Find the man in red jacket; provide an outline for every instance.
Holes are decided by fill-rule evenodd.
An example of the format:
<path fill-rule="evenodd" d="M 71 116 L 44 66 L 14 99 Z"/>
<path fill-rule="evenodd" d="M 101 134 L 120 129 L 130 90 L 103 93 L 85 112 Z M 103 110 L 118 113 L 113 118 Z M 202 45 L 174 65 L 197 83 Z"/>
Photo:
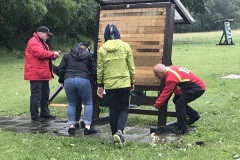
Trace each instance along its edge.
<path fill-rule="evenodd" d="M 184 134 L 188 134 L 189 132 L 187 125 L 191 125 L 192 124 L 200 118 L 200 117 L 199 113 L 188 105 L 188 103 L 193 101 L 201 96 L 205 91 L 206 87 L 203 81 L 194 74 L 189 70 L 185 68 L 177 66 L 171 65 L 173 66 L 168 67 L 162 64 L 158 64 L 154 67 L 153 71 L 156 77 L 160 79 L 165 85 L 164 89 L 163 90 L 153 106 L 158 109 L 163 106 L 163 105 L 170 97 L 173 92 L 175 93 L 175 98 L 174 96 L 173 101 L 175 105 L 177 117 L 178 124 L 178 128 L 177 130 L 173 130 L 173 134 L 174 133 L 178 135 Z M 188 122 L 187 121 L 186 116 L 187 114 L 190 118 Z"/>
<path fill-rule="evenodd" d="M 43 122 L 45 117 L 45 119 L 55 119 L 56 117 L 50 114 L 50 111 L 48 107 L 49 93 L 50 93 L 49 84 L 49 80 L 53 79 L 52 64 L 52 59 L 57 59 L 60 55 L 60 51 L 57 52 L 49 51 L 49 47 L 46 43 L 46 40 L 50 37 L 48 36 L 53 35 L 46 26 L 40 26 L 29 41 L 28 42 L 25 53 L 24 77 L 24 80 L 29 80 L 30 82 L 30 88 L 31 92 L 30 101 L 30 107 L 31 119 L 32 121 L 36 121 Z M 40 105 L 40 116 L 38 109 Z"/>

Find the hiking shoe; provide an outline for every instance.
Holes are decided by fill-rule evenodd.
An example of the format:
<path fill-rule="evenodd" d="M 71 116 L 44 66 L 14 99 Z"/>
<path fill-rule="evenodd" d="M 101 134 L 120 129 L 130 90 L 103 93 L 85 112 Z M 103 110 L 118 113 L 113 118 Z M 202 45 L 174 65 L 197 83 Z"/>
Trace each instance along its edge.
<path fill-rule="evenodd" d="M 38 117 L 32 117 L 31 120 L 34 121 L 43 122 L 44 120 L 44 118 Z"/>
<path fill-rule="evenodd" d="M 188 130 L 175 129 L 177 130 L 172 130 L 172 134 L 173 133 L 177 135 L 182 135 L 189 134 L 189 130 L 187 129 Z"/>
<path fill-rule="evenodd" d="M 75 128 L 78 129 L 80 128 L 80 124 L 79 123 L 75 123 Z"/>
<path fill-rule="evenodd" d="M 118 130 L 113 136 L 113 138 L 115 146 L 122 148 L 124 143 L 125 143 L 125 139 L 123 135 L 121 130 Z"/>
<path fill-rule="evenodd" d="M 88 135 L 97 133 L 97 130 L 96 130 L 92 128 L 89 129 L 85 128 L 84 131 L 84 135 Z"/>
<path fill-rule="evenodd" d="M 68 133 L 71 135 L 75 134 L 75 128 L 70 128 L 69 126 Z"/>
<path fill-rule="evenodd" d="M 197 121 L 200 117 L 199 113 L 197 116 L 193 117 L 188 117 L 190 118 L 188 122 L 188 125 L 191 125 Z"/>
<path fill-rule="evenodd" d="M 52 115 L 48 114 L 50 115 L 42 115 L 39 117 L 46 119 L 55 119 L 57 117 Z"/>

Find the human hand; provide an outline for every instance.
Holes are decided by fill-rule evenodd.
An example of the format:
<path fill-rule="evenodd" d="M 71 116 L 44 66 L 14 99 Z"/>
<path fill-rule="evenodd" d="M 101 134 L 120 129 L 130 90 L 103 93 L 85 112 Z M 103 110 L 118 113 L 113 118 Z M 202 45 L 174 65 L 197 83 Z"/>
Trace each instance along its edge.
<path fill-rule="evenodd" d="M 58 58 L 61 54 L 61 52 L 59 51 L 54 51 L 54 58 Z"/>
<path fill-rule="evenodd" d="M 157 109 L 161 108 L 159 107 L 155 104 L 153 104 L 153 107 Z"/>
<path fill-rule="evenodd" d="M 130 88 L 130 91 L 134 91 L 135 87 L 133 83 Z"/>
<path fill-rule="evenodd" d="M 97 91 L 97 95 L 102 98 L 103 98 L 104 90 L 104 88 L 102 87 L 98 87 Z"/>

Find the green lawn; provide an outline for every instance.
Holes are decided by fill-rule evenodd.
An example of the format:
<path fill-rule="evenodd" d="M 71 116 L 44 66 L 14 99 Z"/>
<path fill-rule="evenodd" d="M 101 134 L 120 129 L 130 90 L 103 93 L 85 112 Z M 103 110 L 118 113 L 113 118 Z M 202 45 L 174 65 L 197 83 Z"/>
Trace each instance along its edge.
<path fill-rule="evenodd" d="M 108 140 L 82 139 L 71 137 L 56 137 L 43 134 L 22 134 L 10 132 L 0 131 L 0 160 L 19 160 L 36 159 L 47 160 L 84 159 L 119 160 L 138 159 L 143 160 L 147 159 L 182 160 L 204 160 L 208 159 L 215 160 L 219 160 L 240 159 L 240 128 L 237 127 L 240 123 L 240 104 L 239 79 L 222 79 L 221 77 L 231 74 L 240 74 L 240 60 L 239 56 L 240 44 L 240 32 L 236 30 L 233 35 L 233 39 L 236 45 L 220 46 L 216 46 L 221 36 L 222 32 L 182 34 L 174 34 L 174 42 L 172 56 L 173 64 L 180 65 L 190 69 L 205 81 L 207 88 L 206 93 L 201 97 L 190 104 L 201 113 L 202 117 L 197 123 L 199 129 L 186 136 L 182 136 L 180 140 L 169 144 L 157 145 L 144 144 L 135 142 L 127 143 L 123 149 L 116 149 Z M 29 116 L 29 82 L 23 80 L 23 59 L 6 52 L 1 50 L 0 67 L 1 78 L 0 89 L 0 116 Z M 128 124 L 132 123 L 147 124 L 152 125 L 156 123 L 156 117 L 152 116 L 143 116 L 129 115 Z M 59 117 L 66 117 L 66 108 L 62 107 L 51 107 L 51 112 Z M 61 92 L 53 101 L 57 103 L 66 103 L 65 93 Z M 51 92 L 58 86 L 57 77 L 50 82 Z M 205 140 L 205 145 L 201 147 L 195 145 L 196 140 Z M 175 109 L 171 101 L 168 108 Z M 59 60 L 53 63 L 58 64 Z"/>

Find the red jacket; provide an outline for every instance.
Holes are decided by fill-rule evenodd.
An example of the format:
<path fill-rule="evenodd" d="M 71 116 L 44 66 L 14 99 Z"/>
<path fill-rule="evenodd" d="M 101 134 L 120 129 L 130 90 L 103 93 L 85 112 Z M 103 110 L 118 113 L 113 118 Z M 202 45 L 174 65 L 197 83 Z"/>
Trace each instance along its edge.
<path fill-rule="evenodd" d="M 207 89 L 203 81 L 195 75 L 189 70 L 186 69 L 182 67 L 174 66 L 169 66 L 171 67 L 166 67 L 166 74 L 165 72 L 163 81 L 165 81 L 165 86 L 162 92 L 156 101 L 154 105 L 156 108 L 160 108 L 170 96 L 173 92 L 178 95 L 184 93 L 199 91 Z"/>
<path fill-rule="evenodd" d="M 50 51 L 48 45 L 39 38 L 35 32 L 33 35 L 33 36 L 28 42 L 25 53 L 25 57 L 24 74 L 24 80 L 49 80 L 53 78 L 52 66 L 51 59 L 55 58 L 54 57 L 54 52 Z"/>

